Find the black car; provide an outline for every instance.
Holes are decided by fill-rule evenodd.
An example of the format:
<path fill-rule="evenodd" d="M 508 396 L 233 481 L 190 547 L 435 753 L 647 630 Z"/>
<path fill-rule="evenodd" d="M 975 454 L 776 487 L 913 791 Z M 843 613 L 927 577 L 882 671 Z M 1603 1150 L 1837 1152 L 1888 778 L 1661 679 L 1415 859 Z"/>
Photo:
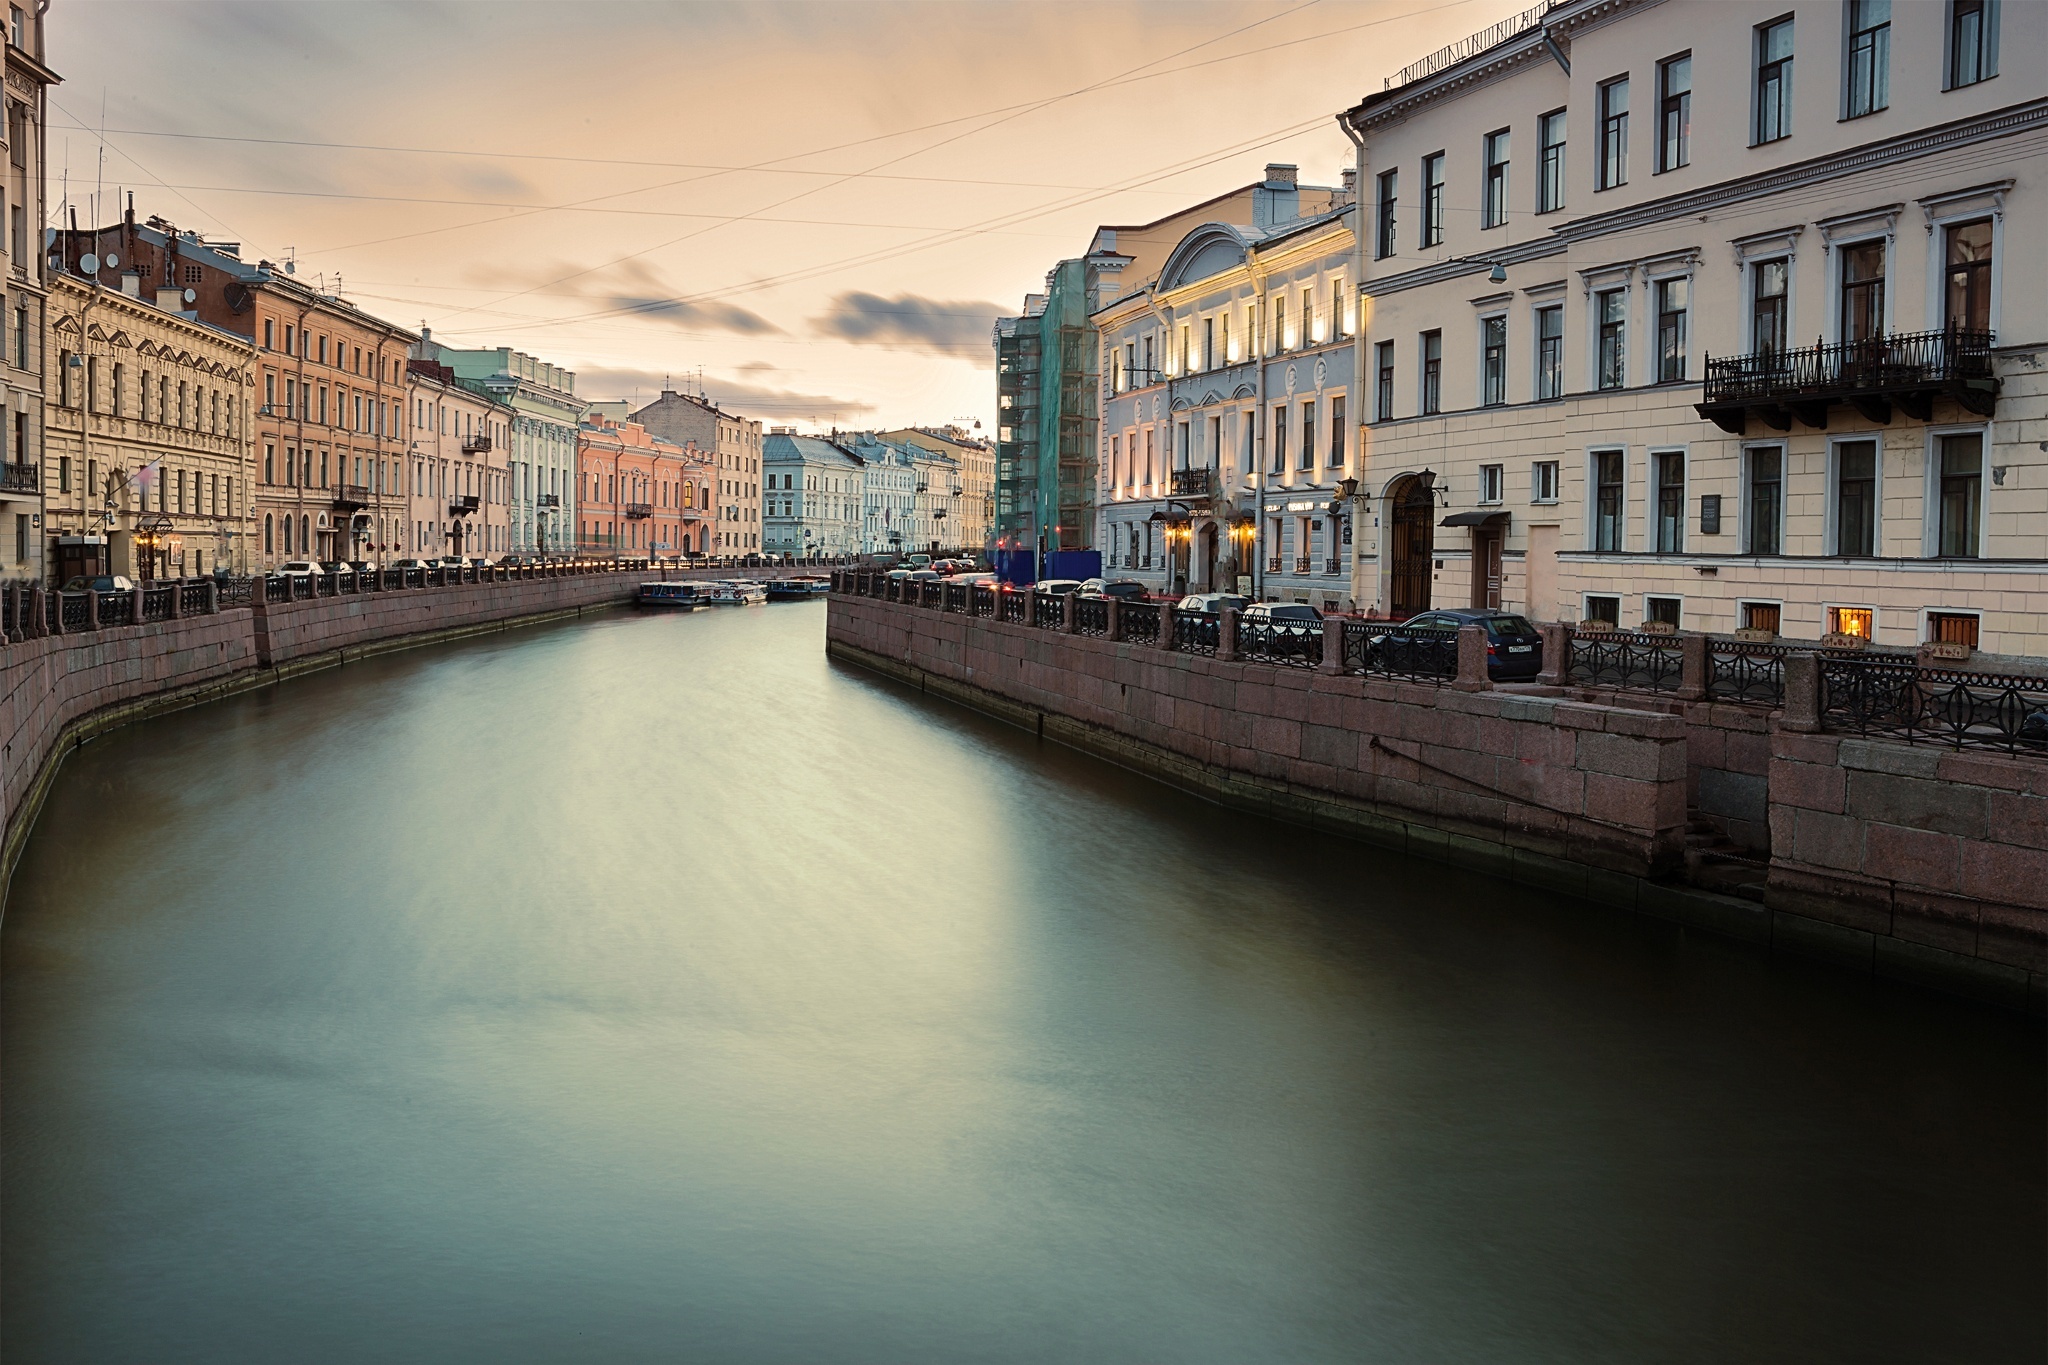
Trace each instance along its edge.
<path fill-rule="evenodd" d="M 1128 601 L 1144 599 L 1148 592 L 1146 585 L 1139 581 L 1131 579 L 1106 580 L 1099 578 L 1091 578 L 1082 582 L 1078 591 L 1079 596 L 1086 598 L 1116 598 Z"/>
<path fill-rule="evenodd" d="M 1315 607 L 1304 603 L 1259 602 L 1245 606 L 1241 612 L 1238 631 L 1238 643 L 1241 651 L 1253 651 L 1284 657 L 1298 657 L 1311 652 L 1311 637 L 1319 638 L 1322 631 L 1322 615 Z"/>
<path fill-rule="evenodd" d="M 1403 627 L 1432 627 L 1455 629 L 1476 624 L 1487 631 L 1488 677 L 1494 680 L 1533 679 L 1542 669 L 1543 659 L 1541 634 L 1525 617 L 1496 609 L 1463 608 L 1436 610 L 1420 614 L 1403 623 Z"/>

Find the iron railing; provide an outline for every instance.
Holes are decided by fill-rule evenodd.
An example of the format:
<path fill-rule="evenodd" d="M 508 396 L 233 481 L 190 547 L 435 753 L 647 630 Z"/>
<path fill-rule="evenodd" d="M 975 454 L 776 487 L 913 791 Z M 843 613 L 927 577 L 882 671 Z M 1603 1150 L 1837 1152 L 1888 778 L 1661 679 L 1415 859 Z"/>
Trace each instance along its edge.
<path fill-rule="evenodd" d="M 1571 683 L 1584 686 L 1602 686 L 1664 692 L 1676 691 L 1681 682 L 1682 652 L 1675 637 L 1618 631 L 1573 632 L 1569 643 L 1567 676 Z"/>
<path fill-rule="evenodd" d="M 1001 592 L 999 609 L 1001 620 L 1021 624 L 1028 620 L 1032 602 L 1035 596 L 1027 590 L 1012 589 Z"/>
<path fill-rule="evenodd" d="M 60 600 L 59 618 L 65 632 L 83 632 L 89 627 L 88 598 L 84 592 L 60 592 L 53 595 Z"/>
<path fill-rule="evenodd" d="M 1792 650 L 1788 645 L 1710 640 L 1707 649 L 1708 675 L 1706 682 L 1706 697 L 1715 701 L 1764 705 L 1775 708 L 1784 705 L 1784 659 Z"/>
<path fill-rule="evenodd" d="M 1347 621 L 1344 628 L 1344 671 L 1348 673 L 1438 684 L 1455 679 L 1458 671 L 1458 629 L 1447 627 L 1410 627 L 1387 622 Z"/>
<path fill-rule="evenodd" d="M 1987 331 L 1944 330 L 1873 337 L 1861 340 L 1705 359 L 1705 405 L 1815 401 L 1991 380 L 1994 334 Z"/>
<path fill-rule="evenodd" d="M 1064 627 L 1064 596 L 1033 591 L 1032 596 L 1032 608 L 1031 623 L 1040 628 L 1058 630 Z"/>
<path fill-rule="evenodd" d="M 264 580 L 264 601 L 268 603 L 285 602 L 292 599 L 292 578 L 272 575 Z"/>
<path fill-rule="evenodd" d="M 143 591 L 143 621 L 156 622 L 170 619 L 172 600 L 176 590 L 172 585 L 146 586 Z"/>
<path fill-rule="evenodd" d="M 40 491 L 40 469 L 38 465 L 26 463 L 0 463 L 0 493 L 20 493 L 33 494 Z"/>
<path fill-rule="evenodd" d="M 1956 749 L 1977 749 L 2048 757 L 2048 678 L 1924 668 L 1909 660 L 1836 655 L 1821 657 L 1821 721 L 1825 730 L 1940 744 Z"/>
<path fill-rule="evenodd" d="M 1108 632 L 1108 604 L 1105 598 L 1077 598 L 1075 604 L 1076 633 L 1081 635 L 1106 636 Z"/>
<path fill-rule="evenodd" d="M 254 580 L 248 577 L 231 577 L 216 580 L 219 590 L 218 603 L 221 607 L 250 605 L 253 598 Z"/>
<path fill-rule="evenodd" d="M 1213 472 L 1206 468 L 1174 470 L 1171 479 L 1171 492 L 1173 497 L 1206 497 L 1212 493 L 1214 478 Z"/>
<path fill-rule="evenodd" d="M 1319 623 L 1248 621 L 1240 617 L 1237 629 L 1237 648 L 1241 658 L 1294 667 L 1315 667 L 1323 661 L 1323 629 Z"/>
<path fill-rule="evenodd" d="M 97 606 L 98 625 L 103 628 L 133 624 L 134 594 L 128 590 L 99 594 Z"/>
<path fill-rule="evenodd" d="M 1214 655 L 1220 642 L 1220 619 L 1218 615 L 1196 612 L 1176 612 L 1173 617 L 1172 632 L 1172 643 L 1175 650 L 1191 653 Z"/>
<path fill-rule="evenodd" d="M 1120 630 L 1123 640 L 1130 641 L 1157 642 L 1161 608 L 1159 604 L 1127 601 L 1120 605 Z"/>

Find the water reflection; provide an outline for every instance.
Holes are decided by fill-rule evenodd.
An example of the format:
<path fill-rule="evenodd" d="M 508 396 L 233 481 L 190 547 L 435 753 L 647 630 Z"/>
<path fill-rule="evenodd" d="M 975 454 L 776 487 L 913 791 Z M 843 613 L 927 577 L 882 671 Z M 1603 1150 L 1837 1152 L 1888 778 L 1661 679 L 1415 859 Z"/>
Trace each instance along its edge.
<path fill-rule="evenodd" d="M 820 606 L 616 619 L 385 659 L 121 732 L 73 758 L 13 889 L 1 945 L 0 1345 L 9 1360 L 642 1361 L 2039 1360 L 2043 1344 L 2043 1053 L 2025 1025 L 1219 811 L 822 659 Z"/>

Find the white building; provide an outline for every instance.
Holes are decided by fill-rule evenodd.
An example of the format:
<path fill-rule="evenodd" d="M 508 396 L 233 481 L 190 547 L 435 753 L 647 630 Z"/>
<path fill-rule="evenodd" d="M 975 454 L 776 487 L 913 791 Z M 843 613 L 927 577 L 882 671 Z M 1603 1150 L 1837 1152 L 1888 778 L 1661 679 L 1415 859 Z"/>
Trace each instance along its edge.
<path fill-rule="evenodd" d="M 1351 590 L 1341 493 L 1357 453 L 1352 437 L 1357 278 L 1349 197 L 1346 190 L 1298 186 L 1295 167 L 1274 165 L 1255 186 L 1140 229 L 1101 229 L 1089 256 L 1107 276 L 1111 261 L 1125 261 L 1116 285 L 1102 285 L 1093 318 L 1103 350 L 1098 543 L 1107 571 L 1131 574 L 1163 591 L 1242 590 L 1261 598 L 1344 608 Z"/>
<path fill-rule="evenodd" d="M 573 553 L 576 540 L 577 438 L 585 404 L 575 397 L 575 374 L 511 348 L 460 350 L 434 344 L 426 334 L 419 349 L 423 356 L 451 369 L 458 378 L 476 384 L 514 411 L 505 458 L 509 476 L 508 511 L 510 550 L 529 553 Z"/>
<path fill-rule="evenodd" d="M 2047 307 L 2037 273 L 2047 261 L 2048 5 L 1980 0 L 1652 3 L 1647 0 L 1561 0 L 1414 66 L 1341 118 L 1357 140 L 1368 308 L 1359 343 L 1369 409 L 1370 475 L 1360 483 L 1353 596 L 1394 616 L 1436 605 L 1502 605 L 1541 618 L 1664 621 L 1695 629 L 1763 628 L 1806 639 L 1837 631 L 1904 646 L 1935 637 L 2003 653 L 2048 653 Z"/>
<path fill-rule="evenodd" d="M 771 555 L 851 555 L 861 550 L 865 481 L 864 460 L 834 440 L 796 435 L 793 428 L 774 428 L 761 444 L 763 551 Z"/>

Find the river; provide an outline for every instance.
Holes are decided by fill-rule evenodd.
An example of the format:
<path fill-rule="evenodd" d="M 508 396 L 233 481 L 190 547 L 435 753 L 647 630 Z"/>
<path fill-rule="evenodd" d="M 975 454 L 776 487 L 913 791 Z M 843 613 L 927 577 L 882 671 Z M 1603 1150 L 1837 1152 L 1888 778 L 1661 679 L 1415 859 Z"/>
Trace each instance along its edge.
<path fill-rule="evenodd" d="M 8 1362 L 1254 1362 L 2041 1361 L 2044 1341 L 2044 1055 L 2039 1028 L 1972 1006 L 1226 812 L 823 658 L 819 603 L 681 616 L 619 615 L 383 658 L 119 731 L 70 759 L 13 885 L 0 944 L 0 1350 Z"/>

